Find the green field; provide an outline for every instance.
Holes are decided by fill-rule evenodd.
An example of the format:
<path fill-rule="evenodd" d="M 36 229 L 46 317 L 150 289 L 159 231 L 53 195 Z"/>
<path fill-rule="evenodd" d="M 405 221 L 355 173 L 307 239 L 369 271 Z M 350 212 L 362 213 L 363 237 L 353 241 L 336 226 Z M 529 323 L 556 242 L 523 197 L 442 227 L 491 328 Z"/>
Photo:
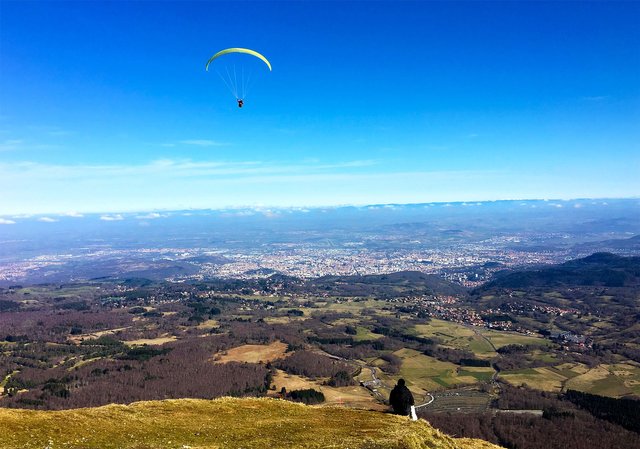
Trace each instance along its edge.
<path fill-rule="evenodd" d="M 434 391 L 452 387 L 456 385 L 473 384 L 478 382 L 479 378 L 488 376 L 490 378 L 494 371 L 490 368 L 483 368 L 479 370 L 475 368 L 462 368 L 450 362 L 441 361 L 411 349 L 402 349 L 394 352 L 394 354 L 402 359 L 402 363 L 398 377 L 402 377 L 413 387 L 427 391 Z"/>
<path fill-rule="evenodd" d="M 458 370 L 458 375 L 466 378 L 466 377 L 470 376 L 475 378 L 481 382 L 486 382 L 490 381 L 495 371 L 492 367 L 463 367 Z"/>
<path fill-rule="evenodd" d="M 434 400 L 428 405 L 421 407 L 422 410 L 430 413 L 480 413 L 484 412 L 489 408 L 491 397 L 488 393 L 484 393 L 479 391 L 466 389 L 460 389 L 456 390 L 450 390 L 433 394 Z"/>
<path fill-rule="evenodd" d="M 384 336 L 383 335 L 374 333 L 365 327 L 361 326 L 357 326 L 357 333 L 354 337 L 355 342 L 356 341 L 366 341 L 375 340 L 380 338 Z"/>
<path fill-rule="evenodd" d="M 415 328 L 417 335 L 428 338 L 436 338 L 440 340 L 443 346 L 459 349 L 469 350 L 481 358 L 486 358 L 495 356 L 495 352 L 489 343 L 470 328 L 461 324 L 437 319 L 433 319 L 425 324 L 416 325 Z"/>
<path fill-rule="evenodd" d="M 480 329 L 479 332 L 491 342 L 497 349 L 512 344 L 539 346 L 547 346 L 551 345 L 551 342 L 541 337 L 524 335 L 516 332 L 497 331 L 488 329 Z"/>

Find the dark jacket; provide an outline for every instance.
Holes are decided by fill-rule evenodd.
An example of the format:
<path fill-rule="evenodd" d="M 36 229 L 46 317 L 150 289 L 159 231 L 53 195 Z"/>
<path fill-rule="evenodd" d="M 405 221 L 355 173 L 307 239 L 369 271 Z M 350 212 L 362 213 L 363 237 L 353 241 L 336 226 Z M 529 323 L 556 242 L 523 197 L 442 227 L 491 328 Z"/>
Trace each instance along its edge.
<path fill-rule="evenodd" d="M 395 413 L 401 415 L 410 415 L 410 408 L 414 403 L 414 399 L 412 394 L 408 388 L 403 384 L 397 384 L 393 389 L 390 394 L 389 401 Z"/>

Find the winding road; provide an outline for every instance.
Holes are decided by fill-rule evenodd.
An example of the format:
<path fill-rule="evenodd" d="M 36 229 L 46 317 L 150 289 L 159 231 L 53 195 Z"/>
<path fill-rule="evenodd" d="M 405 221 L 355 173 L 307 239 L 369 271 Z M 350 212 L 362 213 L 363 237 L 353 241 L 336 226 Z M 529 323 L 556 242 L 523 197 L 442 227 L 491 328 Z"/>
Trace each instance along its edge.
<path fill-rule="evenodd" d="M 361 381 L 361 385 L 368 389 L 381 403 L 388 404 L 388 398 L 384 397 L 377 389 L 381 387 L 390 390 L 393 388 L 386 385 L 376 376 L 377 367 L 369 365 L 362 361 L 349 360 L 338 356 L 333 355 L 323 351 L 319 351 L 324 355 L 335 360 L 339 360 L 350 365 L 369 370 L 371 374 L 372 380 L 368 381 Z M 417 408 L 429 405 L 436 399 L 431 393 L 425 393 L 425 401 L 428 397 L 430 398 L 427 402 L 414 406 Z"/>

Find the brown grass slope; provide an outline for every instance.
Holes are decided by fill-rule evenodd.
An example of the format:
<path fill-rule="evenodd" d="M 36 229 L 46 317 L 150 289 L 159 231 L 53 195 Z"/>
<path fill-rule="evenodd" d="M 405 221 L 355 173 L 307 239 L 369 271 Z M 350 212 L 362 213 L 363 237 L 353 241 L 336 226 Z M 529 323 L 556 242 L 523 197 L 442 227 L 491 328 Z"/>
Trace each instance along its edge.
<path fill-rule="evenodd" d="M 81 449 L 239 449 L 313 448 L 386 449 L 497 449 L 495 445 L 479 440 L 451 438 L 433 428 L 425 421 L 411 422 L 406 418 L 382 413 L 335 407 L 312 407 L 274 399 L 253 399 L 222 398 L 215 400 L 187 399 L 139 402 L 128 405 L 109 405 L 101 407 L 58 411 L 44 411 L 0 409 L 0 449 L 52 448 Z"/>

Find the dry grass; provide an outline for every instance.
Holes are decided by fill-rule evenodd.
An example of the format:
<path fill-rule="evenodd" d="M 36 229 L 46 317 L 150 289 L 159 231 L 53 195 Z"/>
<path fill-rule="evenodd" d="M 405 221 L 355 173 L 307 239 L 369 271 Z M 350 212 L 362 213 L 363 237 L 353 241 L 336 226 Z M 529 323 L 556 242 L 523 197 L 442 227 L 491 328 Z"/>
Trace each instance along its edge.
<path fill-rule="evenodd" d="M 164 336 L 152 339 L 142 339 L 127 341 L 122 342 L 128 346 L 151 345 L 160 345 L 177 340 L 177 336 L 169 335 Z"/>
<path fill-rule="evenodd" d="M 279 392 L 283 386 L 288 391 L 312 388 L 323 393 L 325 397 L 325 402 L 322 406 L 333 405 L 339 405 L 354 408 L 384 411 L 389 408 L 375 400 L 368 390 L 359 385 L 344 387 L 331 387 L 323 384 L 326 379 L 313 380 L 302 376 L 288 374 L 281 370 L 277 370 L 272 382 L 275 387 L 275 392 Z"/>
<path fill-rule="evenodd" d="M 209 319 L 205 321 L 199 324 L 199 325 L 195 327 L 199 329 L 203 329 L 218 328 L 219 324 L 218 320 L 213 319 Z"/>
<path fill-rule="evenodd" d="M 128 405 L 110 405 L 101 407 L 51 412 L 24 410 L 0 409 L 0 449 L 43 449 L 47 447 L 73 449 L 247 449 L 307 448 L 396 449 L 494 449 L 498 447 L 485 442 L 468 439 L 455 440 L 434 429 L 425 421 L 410 422 L 407 418 L 377 412 L 357 410 L 340 407 L 311 407 L 273 399 L 244 399 L 222 398 L 213 401 L 189 399 L 141 402 Z"/>
<path fill-rule="evenodd" d="M 106 335 L 110 335 L 120 331 L 125 330 L 130 328 L 130 326 L 126 326 L 128 327 L 124 327 L 106 330 L 93 333 L 74 335 L 69 336 L 68 339 L 75 344 L 80 344 L 83 340 L 90 339 L 96 339 L 102 336 Z"/>
<path fill-rule="evenodd" d="M 532 388 L 547 391 L 560 392 L 563 386 L 563 382 L 568 378 L 548 368 L 540 367 L 542 368 L 537 368 L 522 370 L 526 372 L 520 373 L 511 373 L 501 374 L 500 377 L 513 385 L 519 386 L 525 384 Z"/>
<path fill-rule="evenodd" d="M 284 357 L 287 349 L 287 344 L 279 341 L 275 341 L 269 345 L 245 345 L 234 348 L 231 349 L 215 356 L 215 361 L 218 363 L 224 363 L 233 361 L 250 363 L 267 362 Z"/>

